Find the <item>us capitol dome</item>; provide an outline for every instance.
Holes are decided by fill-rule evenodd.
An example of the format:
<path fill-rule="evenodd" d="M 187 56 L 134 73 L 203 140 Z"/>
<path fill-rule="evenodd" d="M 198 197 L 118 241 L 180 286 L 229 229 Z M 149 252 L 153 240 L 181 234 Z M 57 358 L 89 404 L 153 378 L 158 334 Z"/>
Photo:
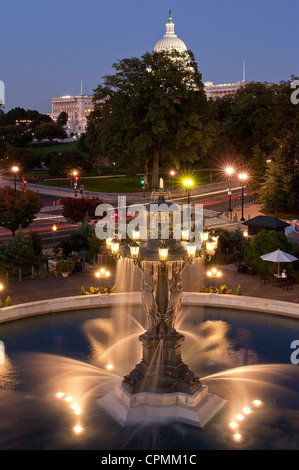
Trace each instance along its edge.
<path fill-rule="evenodd" d="M 166 25 L 166 34 L 156 44 L 154 48 L 154 52 L 162 52 L 160 51 L 171 52 L 173 49 L 181 53 L 186 52 L 187 48 L 185 44 L 182 40 L 178 38 L 174 31 L 174 27 L 175 25 L 172 20 L 172 14 L 170 9 L 168 22 Z"/>

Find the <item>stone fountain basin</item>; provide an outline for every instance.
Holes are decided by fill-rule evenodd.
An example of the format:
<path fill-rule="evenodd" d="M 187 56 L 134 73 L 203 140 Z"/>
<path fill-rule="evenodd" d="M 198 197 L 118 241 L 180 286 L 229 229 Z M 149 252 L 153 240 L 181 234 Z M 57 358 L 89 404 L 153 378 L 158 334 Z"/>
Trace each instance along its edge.
<path fill-rule="evenodd" d="M 67 297 L 46 300 L 27 303 L 0 309 L 0 323 L 3 323 L 31 317 L 68 311 L 115 306 L 131 305 L 135 306 L 142 305 L 140 292 L 130 292 L 128 293 L 117 293 L 109 295 L 98 295 Z M 294 318 L 299 318 L 299 305 L 294 303 L 261 298 L 231 295 L 224 295 L 184 292 L 181 306 L 198 306 L 215 307 L 242 310 L 282 316 Z"/>

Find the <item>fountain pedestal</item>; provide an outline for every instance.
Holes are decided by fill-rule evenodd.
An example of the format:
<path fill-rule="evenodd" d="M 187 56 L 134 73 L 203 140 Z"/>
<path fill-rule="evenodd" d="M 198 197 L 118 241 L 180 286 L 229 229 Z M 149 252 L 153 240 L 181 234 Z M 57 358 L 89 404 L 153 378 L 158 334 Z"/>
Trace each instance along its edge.
<path fill-rule="evenodd" d="M 180 393 L 163 394 L 143 392 L 143 393 L 131 394 L 122 386 L 116 387 L 114 391 L 100 400 L 100 404 L 106 409 L 108 413 L 122 425 L 128 424 L 136 420 L 145 418 L 164 421 L 174 421 L 176 420 L 202 428 L 211 420 L 220 409 L 225 405 L 226 401 L 216 395 L 208 393 L 208 387 L 203 385 L 197 392 L 191 395 Z"/>
<path fill-rule="evenodd" d="M 139 338 L 143 346 L 143 356 L 141 361 L 124 379 L 121 385 L 116 387 L 114 391 L 102 399 L 101 403 L 112 416 L 123 425 L 135 420 L 146 417 L 157 420 L 177 420 L 202 428 L 224 405 L 226 401 L 215 395 L 209 393 L 207 389 L 181 359 L 181 346 L 185 337 L 172 328 L 168 328 L 164 322 L 160 322 L 155 330 L 151 329 L 146 332 Z"/>
<path fill-rule="evenodd" d="M 159 326 L 159 334 L 153 330 L 149 330 L 139 338 L 143 346 L 143 351 L 142 360 L 131 373 L 124 377 L 122 387 L 131 394 L 143 393 L 144 392 L 163 394 L 180 393 L 192 395 L 200 389 L 202 385 L 200 381 L 182 360 L 181 355 L 181 347 L 185 337 L 172 328 L 168 328 L 166 324 L 161 322 Z"/>

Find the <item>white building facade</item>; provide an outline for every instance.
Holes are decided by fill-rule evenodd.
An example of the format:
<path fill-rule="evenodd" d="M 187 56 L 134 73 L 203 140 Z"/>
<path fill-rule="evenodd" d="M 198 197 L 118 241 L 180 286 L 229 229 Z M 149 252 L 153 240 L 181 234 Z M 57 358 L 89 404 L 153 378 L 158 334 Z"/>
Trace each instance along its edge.
<path fill-rule="evenodd" d="M 204 84 L 204 88 L 208 99 L 214 100 L 218 98 L 223 98 L 224 96 L 231 95 L 235 94 L 239 89 L 245 86 L 247 82 L 241 81 L 243 82 L 239 82 L 231 84 L 213 84 L 213 82 L 205 82 Z"/>
<path fill-rule="evenodd" d="M 52 110 L 51 117 L 55 122 L 62 111 L 68 113 L 67 131 L 70 135 L 71 133 L 78 134 L 85 133 L 86 129 L 87 119 L 90 114 L 94 109 L 93 101 L 93 96 L 87 95 L 79 95 L 75 96 L 65 96 L 52 98 Z"/>

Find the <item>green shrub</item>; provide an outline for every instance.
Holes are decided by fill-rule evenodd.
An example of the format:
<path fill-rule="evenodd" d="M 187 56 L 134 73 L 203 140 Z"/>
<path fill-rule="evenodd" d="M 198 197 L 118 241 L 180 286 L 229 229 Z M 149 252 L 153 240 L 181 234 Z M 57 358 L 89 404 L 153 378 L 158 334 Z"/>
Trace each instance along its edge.
<path fill-rule="evenodd" d="M 75 267 L 75 263 L 71 261 L 67 260 L 63 260 L 59 262 L 58 262 L 56 266 L 56 271 L 60 273 L 64 273 L 71 272 L 73 271 Z"/>
<path fill-rule="evenodd" d="M 242 290 L 241 285 L 239 285 L 236 290 L 236 294 L 240 296 L 242 295 Z"/>

